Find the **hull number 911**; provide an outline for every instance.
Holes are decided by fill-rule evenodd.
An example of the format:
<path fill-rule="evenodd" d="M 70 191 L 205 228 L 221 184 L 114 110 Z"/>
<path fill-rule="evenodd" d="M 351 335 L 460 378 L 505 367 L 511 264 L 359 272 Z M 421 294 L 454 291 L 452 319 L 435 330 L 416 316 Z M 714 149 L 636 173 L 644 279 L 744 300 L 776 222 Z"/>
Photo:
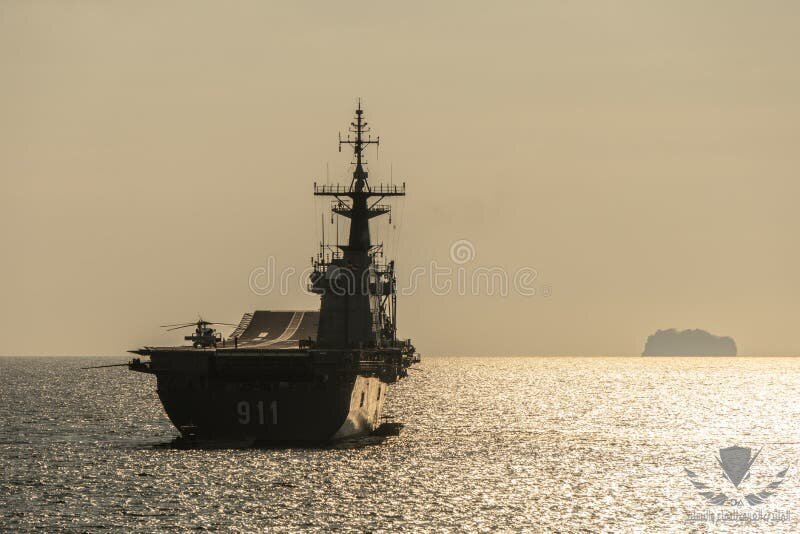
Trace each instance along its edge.
<path fill-rule="evenodd" d="M 253 423 L 261 425 L 268 424 L 278 425 L 278 404 L 276 400 L 271 401 L 266 407 L 264 401 L 260 400 L 255 403 L 255 409 L 251 409 L 251 403 L 248 401 L 239 401 L 236 408 L 238 417 L 238 423 L 244 425 Z"/>

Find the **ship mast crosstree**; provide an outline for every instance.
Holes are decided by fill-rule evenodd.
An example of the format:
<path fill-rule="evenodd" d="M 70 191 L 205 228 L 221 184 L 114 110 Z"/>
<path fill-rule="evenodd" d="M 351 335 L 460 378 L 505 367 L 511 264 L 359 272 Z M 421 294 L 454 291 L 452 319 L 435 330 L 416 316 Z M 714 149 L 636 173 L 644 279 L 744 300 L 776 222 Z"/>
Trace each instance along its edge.
<path fill-rule="evenodd" d="M 364 113 L 359 99 L 358 107 L 355 112 L 355 120 L 351 122 L 348 134 L 344 139 L 339 134 L 339 151 L 344 144 L 352 147 L 355 159 L 353 163 L 355 166 L 350 186 L 338 184 L 320 185 L 314 184 L 314 195 L 334 197 L 336 201 L 332 207 L 333 212 L 350 220 L 349 243 L 345 246 L 337 244 L 343 251 L 368 252 L 371 247 L 368 220 L 391 212 L 391 206 L 379 203 L 385 198 L 405 196 L 405 182 L 401 186 L 380 184 L 374 187 L 369 184 L 368 173 L 364 168 L 365 160 L 364 150 L 370 145 L 380 145 L 380 137 L 372 139 L 369 126 L 364 117 Z M 371 201 L 374 197 L 378 200 Z"/>

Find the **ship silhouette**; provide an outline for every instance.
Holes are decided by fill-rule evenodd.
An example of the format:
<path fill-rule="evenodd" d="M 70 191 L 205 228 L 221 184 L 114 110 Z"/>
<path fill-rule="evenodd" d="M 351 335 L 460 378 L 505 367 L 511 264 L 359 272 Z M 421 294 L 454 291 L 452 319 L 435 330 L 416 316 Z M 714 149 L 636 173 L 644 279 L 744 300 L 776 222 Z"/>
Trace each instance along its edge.
<path fill-rule="evenodd" d="M 345 244 L 321 242 L 318 254 L 312 260 L 311 291 L 320 296 L 320 310 L 298 311 L 257 311 L 245 314 L 229 338 L 223 339 L 207 324 L 198 323 L 195 335 L 186 337 L 193 345 L 174 347 L 144 347 L 130 352 L 150 359 L 135 358 L 127 364 L 131 370 L 156 375 L 157 392 L 167 414 L 185 440 L 266 443 L 323 442 L 367 434 L 378 429 L 388 385 L 406 376 L 408 367 L 420 359 L 410 340 L 397 337 L 397 299 L 394 261 L 385 262 L 381 243 L 372 244 L 369 220 L 392 212 L 385 200 L 405 195 L 405 186 L 369 184 L 364 149 L 381 141 L 371 138 L 360 100 L 346 138 L 339 137 L 339 151 L 345 145 L 352 148 L 354 172 L 348 185 L 314 185 L 313 195 L 332 198 L 331 213 L 349 219 L 349 235 Z"/>

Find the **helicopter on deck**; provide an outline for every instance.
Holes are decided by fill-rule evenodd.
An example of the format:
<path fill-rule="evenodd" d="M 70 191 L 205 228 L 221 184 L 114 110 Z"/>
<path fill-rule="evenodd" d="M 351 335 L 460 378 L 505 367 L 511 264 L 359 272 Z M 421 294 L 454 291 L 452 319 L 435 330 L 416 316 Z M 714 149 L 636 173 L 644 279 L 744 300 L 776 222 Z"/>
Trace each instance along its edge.
<path fill-rule="evenodd" d="M 194 334 L 183 337 L 187 341 L 191 341 L 194 348 L 205 348 L 216 347 L 218 343 L 222 343 L 222 335 L 217 333 L 215 329 L 209 325 L 238 326 L 230 323 L 212 322 L 206 321 L 200 318 L 196 322 L 182 323 L 167 325 L 161 325 L 162 328 L 167 328 L 167 331 L 177 330 L 182 328 L 195 327 Z"/>

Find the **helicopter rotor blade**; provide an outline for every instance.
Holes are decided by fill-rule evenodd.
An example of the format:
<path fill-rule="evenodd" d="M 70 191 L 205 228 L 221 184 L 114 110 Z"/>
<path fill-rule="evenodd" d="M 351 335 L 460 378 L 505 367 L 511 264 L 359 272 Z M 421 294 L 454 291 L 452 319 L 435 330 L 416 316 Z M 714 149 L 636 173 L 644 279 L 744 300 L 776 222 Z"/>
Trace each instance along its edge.
<path fill-rule="evenodd" d="M 199 327 L 211 325 L 238 326 L 238 325 L 230 323 L 214 322 L 207 321 L 202 319 L 197 320 L 199 321 L 193 322 L 181 323 L 161 325 L 160 326 L 167 329 L 167 331 L 170 331 L 188 327 Z"/>

